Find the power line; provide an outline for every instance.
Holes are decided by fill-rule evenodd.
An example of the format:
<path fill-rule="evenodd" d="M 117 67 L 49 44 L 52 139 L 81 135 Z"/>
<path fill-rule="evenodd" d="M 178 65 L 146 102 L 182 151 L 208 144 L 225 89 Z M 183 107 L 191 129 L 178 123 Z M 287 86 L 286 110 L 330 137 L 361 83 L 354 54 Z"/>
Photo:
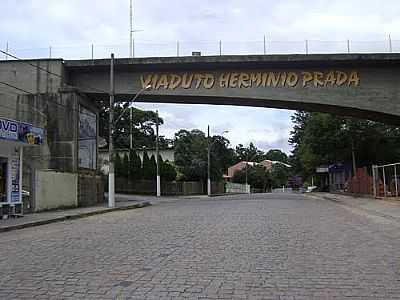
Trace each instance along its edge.
<path fill-rule="evenodd" d="M 15 89 L 31 95 L 35 95 L 34 94 L 30 92 L 16 86 L 10 84 L 6 82 L 0 82 L 0 84 L 2 84 Z"/>
<path fill-rule="evenodd" d="M 35 109 L 31 110 L 24 110 L 18 109 L 18 113 L 19 112 L 31 113 L 36 111 L 42 118 L 46 118 L 47 120 L 47 116 L 43 114 L 45 113 L 43 112 Z M 17 96 L 20 95 L 19 93 L 10 91 L 5 91 L 0 89 L 0 95 L 5 94 L 12 96 L 17 95 Z M 15 111 L 16 107 L 12 106 L 8 106 L 0 104 L 0 107 L 7 109 L 11 111 Z"/>
<path fill-rule="evenodd" d="M 59 103 L 56 101 L 50 98 L 47 98 L 46 100 L 57 105 L 62 107 L 65 109 L 69 109 L 69 110 L 78 112 L 78 113 L 87 115 L 93 118 L 94 117 L 93 114 L 86 113 L 78 109 L 73 108 L 63 104 Z M 0 84 L 2 84 L 9 87 L 23 92 L 35 97 L 37 95 L 33 93 L 18 87 L 13 85 L 9 83 L 0 81 Z M 16 94 L 19 95 L 21 94 Z"/>

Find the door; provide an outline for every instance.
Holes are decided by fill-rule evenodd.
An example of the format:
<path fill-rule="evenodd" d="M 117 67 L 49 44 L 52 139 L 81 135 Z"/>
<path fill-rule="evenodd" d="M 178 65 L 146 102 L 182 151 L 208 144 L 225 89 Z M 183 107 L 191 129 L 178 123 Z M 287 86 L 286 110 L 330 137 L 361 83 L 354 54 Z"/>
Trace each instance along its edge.
<path fill-rule="evenodd" d="M 7 168 L 7 158 L 0 157 L 0 202 L 8 202 L 7 199 L 7 175 L 8 177 Z"/>

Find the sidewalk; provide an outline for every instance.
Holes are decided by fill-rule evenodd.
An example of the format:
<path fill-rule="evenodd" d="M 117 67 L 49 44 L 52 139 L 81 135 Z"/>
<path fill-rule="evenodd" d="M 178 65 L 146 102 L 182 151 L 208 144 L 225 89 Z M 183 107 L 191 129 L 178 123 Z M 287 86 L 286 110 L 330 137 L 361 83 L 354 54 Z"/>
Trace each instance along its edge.
<path fill-rule="evenodd" d="M 4 220 L 0 220 L 0 233 L 2 232 L 37 226 L 47 224 L 58 222 L 86 217 L 98 214 L 102 214 L 120 210 L 134 209 L 148 206 L 152 204 L 147 201 L 139 201 L 135 200 L 121 201 L 116 200 L 116 208 L 108 208 L 106 204 L 89 207 L 60 210 L 28 214 L 18 218 L 11 218 Z"/>
<path fill-rule="evenodd" d="M 339 204 L 358 209 L 369 213 L 378 216 L 392 219 L 400 222 L 400 201 L 386 200 L 364 197 L 356 197 L 345 195 L 326 193 L 311 193 L 306 195 L 313 198 L 316 198 L 333 201 Z"/>
<path fill-rule="evenodd" d="M 206 195 L 178 196 L 168 196 L 158 197 L 150 195 L 141 195 L 115 194 L 116 208 L 108 208 L 106 203 L 102 205 L 89 207 L 59 210 L 29 214 L 27 214 L 19 218 L 11 218 L 4 220 L 0 220 L 0 233 L 2 232 L 37 226 L 58 222 L 75 219 L 121 210 L 133 209 L 138 208 L 165 203 L 174 202 L 182 200 L 193 200 L 204 199 L 209 200 L 210 198 Z M 105 197 L 107 198 L 109 194 L 105 193 Z"/>

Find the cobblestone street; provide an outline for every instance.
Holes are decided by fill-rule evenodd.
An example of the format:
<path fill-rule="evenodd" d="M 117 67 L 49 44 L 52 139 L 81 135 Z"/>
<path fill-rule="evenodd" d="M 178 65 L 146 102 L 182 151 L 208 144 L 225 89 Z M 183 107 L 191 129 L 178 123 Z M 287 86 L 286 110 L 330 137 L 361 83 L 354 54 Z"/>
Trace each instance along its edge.
<path fill-rule="evenodd" d="M 293 194 L 268 194 L 251 196 L 244 195 L 163 202 L 147 208 L 112 213 L 4 233 L 0 233 L 0 299 L 400 299 L 400 223 L 396 220 L 360 212 L 356 208 L 348 209 L 335 203 Z"/>

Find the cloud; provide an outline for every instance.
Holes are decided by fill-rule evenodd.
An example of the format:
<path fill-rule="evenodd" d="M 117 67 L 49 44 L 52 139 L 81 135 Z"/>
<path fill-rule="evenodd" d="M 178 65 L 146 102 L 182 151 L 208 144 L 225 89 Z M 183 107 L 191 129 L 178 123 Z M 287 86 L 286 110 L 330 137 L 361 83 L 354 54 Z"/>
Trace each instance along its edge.
<path fill-rule="evenodd" d="M 213 0 L 193 1 L 171 0 L 167 1 L 153 0 L 134 0 L 134 17 L 135 29 L 145 30 L 135 34 L 137 56 L 176 56 L 176 41 L 180 40 L 180 55 L 190 55 L 192 51 L 201 51 L 204 55 L 219 54 L 219 41 L 222 40 L 223 54 L 263 53 L 263 36 L 267 36 L 267 51 L 284 53 L 305 52 L 304 40 L 309 39 L 311 51 L 346 51 L 347 45 L 346 40 L 350 38 L 352 51 L 385 51 L 388 46 L 387 38 L 390 33 L 395 51 L 400 51 L 400 2 L 393 0 L 382 1 L 354 0 L 277 1 L 253 0 L 249 1 L 237 0 L 217 1 Z M 47 56 L 52 45 L 53 57 L 74 58 L 89 58 L 91 51 L 90 45 L 94 43 L 95 57 L 108 57 L 112 50 L 118 57 L 129 56 L 129 0 L 106 1 L 56 0 L 3 0 L 1 8 L 3 12 L 0 22 L 0 48 L 4 48 L 7 40 L 11 51 L 22 57 Z M 291 127 L 290 111 L 261 108 L 191 105 L 155 104 L 137 104 L 144 109 L 158 109 L 165 122 L 160 132 L 170 137 L 180 128 L 199 128 L 205 132 L 209 123 L 213 134 L 229 129 L 227 136 L 233 144 L 254 142 L 261 149 L 278 148 L 291 151 L 287 141 Z"/>

